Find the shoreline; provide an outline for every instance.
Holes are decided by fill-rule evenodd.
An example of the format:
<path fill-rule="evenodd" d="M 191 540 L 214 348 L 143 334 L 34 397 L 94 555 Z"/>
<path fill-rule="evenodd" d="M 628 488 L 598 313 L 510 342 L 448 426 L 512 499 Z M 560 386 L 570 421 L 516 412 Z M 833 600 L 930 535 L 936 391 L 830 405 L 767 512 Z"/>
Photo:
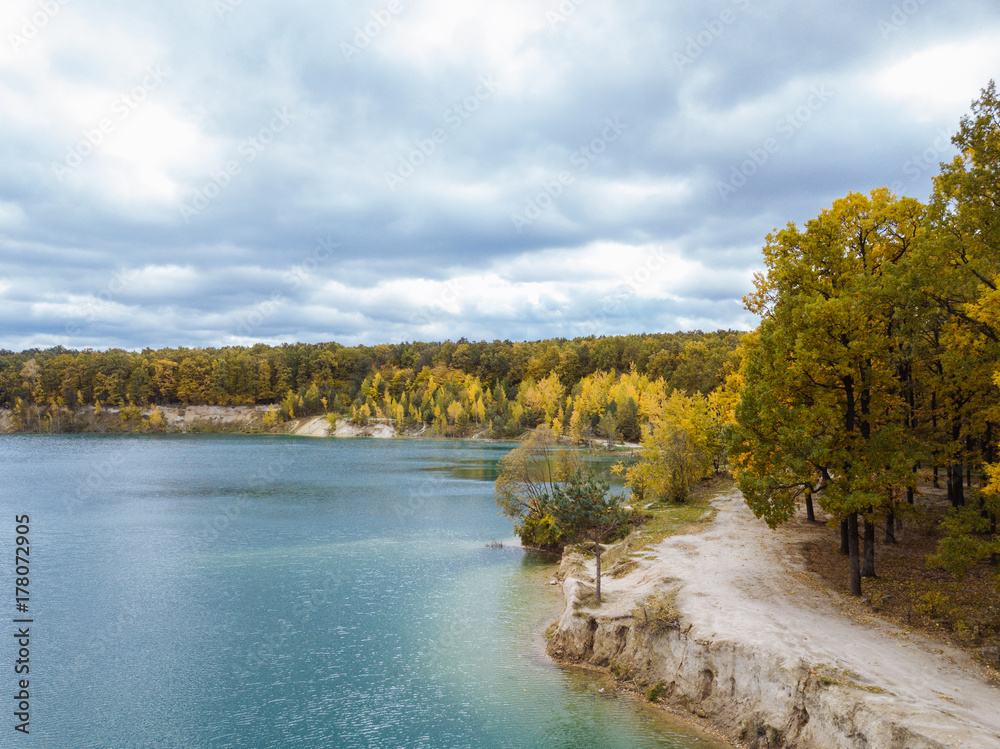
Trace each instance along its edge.
<path fill-rule="evenodd" d="M 645 697 L 645 692 L 635 686 L 631 686 L 619 680 L 606 668 L 583 663 L 576 663 L 559 659 L 546 652 L 547 657 L 559 668 L 585 671 L 605 677 L 613 683 L 616 690 L 632 697 L 655 709 L 668 715 L 679 723 L 705 734 L 715 741 L 733 749 L 748 749 L 749 745 L 735 740 L 725 734 L 717 723 L 665 702 L 651 702 Z"/>
<path fill-rule="evenodd" d="M 608 669 L 585 663 L 575 663 L 555 658 L 549 650 L 546 629 L 551 627 L 561 614 L 564 608 L 562 592 L 551 591 L 552 603 L 546 606 L 546 612 L 539 619 L 531 637 L 530 653 L 533 658 L 559 670 L 570 672 L 584 672 L 592 679 L 598 678 L 608 684 L 608 689 L 627 697 L 658 713 L 662 713 L 667 721 L 692 730 L 696 734 L 701 734 L 719 745 L 719 749 L 726 747 L 730 749 L 747 749 L 746 745 L 731 740 L 712 722 L 662 702 L 652 703 L 647 700 L 642 690 L 617 680 Z M 519 547 L 530 553 L 556 559 L 552 568 L 546 567 L 543 574 L 534 573 L 538 577 L 533 583 L 548 588 L 553 586 L 553 577 L 560 563 L 560 555 L 527 547 L 517 543 Z"/>
<path fill-rule="evenodd" d="M 719 512 L 714 520 L 698 533 L 671 537 L 637 555 L 638 568 L 618 578 L 601 577 L 606 601 L 599 610 L 581 604 L 592 588 L 592 565 L 578 555 L 567 555 L 559 567 L 565 610 L 547 632 L 549 656 L 560 665 L 592 669 L 612 676 L 619 687 L 643 695 L 657 683 L 667 711 L 704 723 L 734 746 L 752 749 L 854 747 L 897 749 L 1000 748 L 1000 718 L 994 711 L 1000 690 L 978 675 L 967 655 L 942 643 L 882 622 L 859 621 L 845 614 L 836 594 L 829 591 L 806 569 L 798 547 L 809 534 L 826 531 L 800 522 L 773 533 L 751 515 L 736 489 L 712 500 Z"/>
<path fill-rule="evenodd" d="M 59 421 L 49 421 L 47 429 L 20 429 L 11 409 L 0 409 L 0 434 L 147 434 L 226 433 L 284 435 L 343 438 L 419 438 L 427 432 L 427 427 L 401 430 L 384 420 L 373 419 L 363 427 L 353 424 L 348 417 L 337 415 L 332 426 L 327 414 L 296 418 L 271 426 L 265 424 L 265 417 L 274 406 L 228 406 L 182 405 L 156 406 L 163 422 L 155 428 L 148 423 L 154 408 L 144 408 L 129 414 L 125 408 L 105 407 L 97 411 L 91 406 L 64 411 Z M 442 439 L 465 439 L 484 440 L 479 434 L 457 437 L 433 435 Z"/>
<path fill-rule="evenodd" d="M 433 433 L 426 424 L 399 430 L 387 420 L 373 419 L 365 426 L 357 426 L 347 416 L 336 415 L 335 425 L 330 424 L 328 414 L 294 418 L 273 427 L 264 427 L 264 417 L 274 406 L 157 406 L 163 417 L 163 426 L 158 429 L 141 428 L 141 424 L 124 421 L 121 408 L 105 407 L 96 416 L 92 405 L 63 414 L 64 418 L 83 428 L 44 430 L 29 430 L 19 429 L 10 409 L 0 409 L 0 434 L 224 434 L 275 435 L 343 439 L 404 439 L 512 443 L 524 436 L 498 437 L 486 436 L 488 429 L 480 429 L 473 433 L 459 436 Z M 625 457 L 634 456 L 641 445 L 630 443 L 615 443 L 614 449 L 607 450 L 604 440 L 595 440 L 586 448 L 597 453 Z M 149 408 L 139 411 L 140 418 L 148 419 L 153 410 Z"/>

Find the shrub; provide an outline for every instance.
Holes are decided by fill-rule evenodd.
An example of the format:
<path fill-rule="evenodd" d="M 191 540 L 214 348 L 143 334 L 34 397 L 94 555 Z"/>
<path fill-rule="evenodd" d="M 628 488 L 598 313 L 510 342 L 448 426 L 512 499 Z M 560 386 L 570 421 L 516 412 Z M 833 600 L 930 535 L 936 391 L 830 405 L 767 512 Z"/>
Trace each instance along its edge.
<path fill-rule="evenodd" d="M 647 700 L 654 703 L 658 702 L 666 690 L 667 686 L 665 682 L 662 680 L 657 682 L 646 691 L 645 696 Z"/>

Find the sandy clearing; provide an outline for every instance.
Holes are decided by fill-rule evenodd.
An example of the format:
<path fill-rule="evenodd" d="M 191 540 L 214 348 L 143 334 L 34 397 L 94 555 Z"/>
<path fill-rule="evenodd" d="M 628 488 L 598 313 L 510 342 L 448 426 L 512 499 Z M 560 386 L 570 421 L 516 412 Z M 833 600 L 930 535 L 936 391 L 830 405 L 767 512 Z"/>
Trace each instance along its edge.
<path fill-rule="evenodd" d="M 943 643 L 903 631 L 880 620 L 859 621 L 846 614 L 834 594 L 823 590 L 816 577 L 807 571 L 797 545 L 816 533 L 831 533 L 828 529 L 798 520 L 774 532 L 751 514 L 738 491 L 734 490 L 712 502 L 720 512 L 710 527 L 700 534 L 669 538 L 656 547 L 651 558 L 640 563 L 644 569 L 619 580 L 607 578 L 604 585 L 609 601 L 601 615 L 625 614 L 659 582 L 674 580 L 681 582 L 675 603 L 685 622 L 692 624 L 691 639 L 735 642 L 768 653 L 791 668 L 801 664 L 860 686 L 879 689 L 885 693 L 856 690 L 869 705 L 949 747 L 1000 748 L 1000 691 L 978 675 L 976 665 L 963 653 Z"/>
<path fill-rule="evenodd" d="M 329 437 L 331 430 L 329 422 L 325 416 L 318 416 L 301 421 L 294 429 L 292 433 L 299 436 L 322 437 Z"/>
<path fill-rule="evenodd" d="M 356 426 L 347 419 L 338 419 L 334 430 L 332 434 L 333 437 L 342 438 L 368 437 L 384 439 L 396 438 L 398 435 L 394 427 L 390 424 L 373 420 L 367 425 L 363 427 Z"/>

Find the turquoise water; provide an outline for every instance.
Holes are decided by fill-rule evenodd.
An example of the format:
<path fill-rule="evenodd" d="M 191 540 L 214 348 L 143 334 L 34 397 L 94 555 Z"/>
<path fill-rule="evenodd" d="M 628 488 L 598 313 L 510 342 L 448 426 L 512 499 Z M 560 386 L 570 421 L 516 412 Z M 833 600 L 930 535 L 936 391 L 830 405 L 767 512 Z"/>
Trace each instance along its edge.
<path fill-rule="evenodd" d="M 13 731 L 14 641 L 7 631 L 0 632 L 0 694 L 5 695 L 0 746 L 60 748 L 161 747 L 518 747 L 703 748 L 713 746 L 631 697 L 614 697 L 595 676 L 554 667 L 544 656 L 540 634 L 559 607 L 558 587 L 546 585 L 555 567 L 515 546 L 510 521 L 498 516 L 491 496 L 496 463 L 510 446 L 470 443 L 312 439 L 251 436 L 11 436 L 0 438 L 0 536 L 2 544 L 0 615 L 12 629 L 15 515 L 30 515 L 30 735 Z"/>

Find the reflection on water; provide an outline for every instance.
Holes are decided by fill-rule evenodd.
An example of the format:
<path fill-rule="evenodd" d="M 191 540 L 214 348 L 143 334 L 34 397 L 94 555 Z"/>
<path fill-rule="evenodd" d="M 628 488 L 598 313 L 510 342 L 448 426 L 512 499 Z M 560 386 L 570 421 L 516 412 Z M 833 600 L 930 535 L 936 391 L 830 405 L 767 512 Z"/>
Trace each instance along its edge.
<path fill-rule="evenodd" d="M 510 522 L 497 514 L 491 491 L 497 462 L 510 445 L 404 441 L 347 441 L 234 436 L 167 437 L 10 436 L 0 439 L 2 506 L 32 515 L 33 561 L 32 604 L 39 634 L 32 651 L 32 734 L 17 740 L 20 747 L 567 747 L 711 747 L 636 700 L 602 692 L 592 675 L 555 668 L 544 656 L 540 634 L 559 608 L 559 587 L 546 584 L 555 569 L 552 560 L 527 554 L 513 543 Z M 11 663 L 12 643 L 2 642 L 0 657 Z"/>

